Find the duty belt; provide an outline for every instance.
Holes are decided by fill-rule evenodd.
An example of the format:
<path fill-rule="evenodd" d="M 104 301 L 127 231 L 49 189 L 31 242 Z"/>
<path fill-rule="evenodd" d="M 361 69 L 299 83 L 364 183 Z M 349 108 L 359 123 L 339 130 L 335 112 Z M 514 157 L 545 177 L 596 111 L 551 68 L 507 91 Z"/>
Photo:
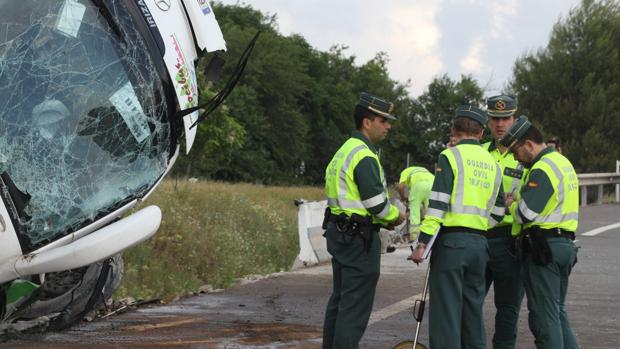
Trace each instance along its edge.
<path fill-rule="evenodd" d="M 473 234 L 484 235 L 485 231 L 471 228 L 467 227 L 457 226 L 451 226 L 447 227 L 443 225 L 440 231 L 440 234 L 461 233 L 466 233 Z"/>
<path fill-rule="evenodd" d="M 363 217 L 358 215 L 352 216 L 351 217 L 346 215 L 346 214 L 335 215 L 333 214 L 329 214 L 327 218 L 327 222 L 330 222 L 338 224 L 346 223 L 351 222 L 355 222 L 362 225 L 372 225 L 372 218 L 370 218 L 370 216 Z"/>
<path fill-rule="evenodd" d="M 507 226 L 495 227 L 486 231 L 483 235 L 487 238 L 490 239 L 504 237 L 512 237 L 511 230 L 511 226 L 509 225 Z"/>
<path fill-rule="evenodd" d="M 525 230 L 516 240 L 515 244 L 517 260 L 522 261 L 526 260 L 526 255 L 531 255 L 532 260 L 536 265 L 546 266 L 552 261 L 553 255 L 548 243 L 548 239 L 562 237 L 574 240 L 575 236 L 574 232 L 568 231 L 558 228 L 544 229 L 538 226 L 532 226 Z"/>
<path fill-rule="evenodd" d="M 544 236 L 548 238 L 563 237 L 571 239 L 569 240 L 574 240 L 575 238 L 575 232 L 565 230 L 560 228 L 556 228 L 546 229 L 539 228 L 539 231 L 543 232 Z"/>
<path fill-rule="evenodd" d="M 378 231 L 380 226 L 372 223 L 372 216 L 363 216 L 356 214 L 349 216 L 343 213 L 336 215 L 332 214 L 329 207 L 325 210 L 325 215 L 322 227 L 327 230 L 327 223 L 333 223 L 340 233 L 350 236 L 352 239 L 358 236 L 362 239 L 366 252 L 368 252 L 372 243 L 374 233 Z"/>

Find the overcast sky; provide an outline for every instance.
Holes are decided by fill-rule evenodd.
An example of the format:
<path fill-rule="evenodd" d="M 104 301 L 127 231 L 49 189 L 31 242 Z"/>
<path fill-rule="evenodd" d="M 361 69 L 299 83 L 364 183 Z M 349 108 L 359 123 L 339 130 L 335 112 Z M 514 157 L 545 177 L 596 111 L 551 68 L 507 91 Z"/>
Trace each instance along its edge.
<path fill-rule="evenodd" d="M 361 64 L 374 57 L 377 52 L 384 51 L 390 56 L 389 71 L 392 78 L 402 82 L 411 80 L 410 94 L 415 97 L 423 93 L 433 77 L 447 73 L 452 79 L 459 79 L 461 74 L 471 74 L 485 90 L 486 96 L 499 93 L 511 77 L 514 60 L 526 52 L 531 52 L 546 46 L 553 26 L 561 16 L 565 18 L 571 9 L 579 4 L 580 0 L 386 0 L 380 1 L 356 0 L 222 0 L 224 4 L 246 3 L 266 14 L 276 14 L 280 32 L 285 35 L 299 33 L 315 48 L 325 51 L 336 44 L 349 46 L 348 54 L 357 56 L 357 63 Z"/>

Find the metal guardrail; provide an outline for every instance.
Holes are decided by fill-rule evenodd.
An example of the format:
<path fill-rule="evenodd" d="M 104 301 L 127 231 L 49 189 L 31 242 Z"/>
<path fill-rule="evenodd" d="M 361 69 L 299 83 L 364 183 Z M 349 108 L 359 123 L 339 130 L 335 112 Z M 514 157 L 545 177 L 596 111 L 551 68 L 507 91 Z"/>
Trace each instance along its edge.
<path fill-rule="evenodd" d="M 620 173 L 588 173 L 586 174 L 578 174 L 578 177 L 580 186 L 592 186 L 597 185 L 616 184 L 620 184 Z"/>
<path fill-rule="evenodd" d="M 581 206 L 587 206 L 588 191 L 588 187 L 593 186 L 597 186 L 597 195 L 596 204 L 602 204 L 604 193 L 604 185 L 616 185 L 615 198 L 615 202 L 620 202 L 620 161 L 616 161 L 616 173 L 596 173 L 578 174 L 579 184 L 580 188 Z"/>

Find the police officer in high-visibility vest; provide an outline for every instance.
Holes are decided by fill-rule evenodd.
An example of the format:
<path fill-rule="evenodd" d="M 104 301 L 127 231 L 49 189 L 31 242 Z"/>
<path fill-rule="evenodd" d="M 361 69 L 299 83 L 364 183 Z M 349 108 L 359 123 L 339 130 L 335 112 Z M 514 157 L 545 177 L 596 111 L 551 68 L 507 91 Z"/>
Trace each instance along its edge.
<path fill-rule="evenodd" d="M 576 248 L 573 242 L 578 223 L 579 196 L 577 175 L 570 161 L 552 148 L 546 146 L 541 133 L 525 116 L 521 116 L 500 142 L 512 151 L 517 159 L 529 169 L 522 186 L 515 199 L 508 197 L 506 203 L 516 222 L 522 225 L 523 230 L 517 240 L 517 255 L 521 257 L 523 279 L 527 300 L 529 326 L 535 338 L 536 348 L 549 348 L 578 349 L 576 339 L 570 326 L 565 309 L 565 300 L 567 292 L 569 275 L 576 260 Z"/>
<path fill-rule="evenodd" d="M 409 190 L 408 181 L 410 173 L 417 167 L 413 166 L 410 166 L 401 171 L 399 181 L 397 188 L 397 189 L 399 196 L 400 201 L 404 203 L 406 205 L 408 201 L 408 196 Z"/>
<path fill-rule="evenodd" d="M 494 291 L 494 303 L 497 310 L 495 318 L 495 331 L 493 337 L 493 349 L 512 349 L 516 346 L 517 327 L 520 309 L 524 293 L 522 280 L 519 271 L 520 265 L 514 257 L 514 239 L 512 235 L 512 224 L 514 220 L 510 214 L 506 214 L 501 222 L 486 232 L 488 241 L 490 258 L 487 264 L 486 279 L 486 286 L 487 294 L 492 284 Z M 503 189 L 505 193 L 516 193 L 520 187 L 524 172 L 524 168 L 507 148 L 500 144 L 500 141 L 516 120 L 517 101 L 514 97 L 506 95 L 500 95 L 487 98 L 487 108 L 488 124 L 493 140 L 482 145 L 499 164 L 503 174 Z"/>
<path fill-rule="evenodd" d="M 378 233 L 380 226 L 392 228 L 404 221 L 406 215 L 390 204 L 384 171 L 377 155 L 376 144 L 386 137 L 390 128 L 390 120 L 396 119 L 392 114 L 394 108 L 393 104 L 368 93 L 361 93 L 354 112 L 356 130 L 336 153 L 327 167 L 325 177 L 326 182 L 325 187 L 328 203 L 324 223 L 328 251 L 332 256 L 333 282 L 333 290 L 326 309 L 323 333 L 323 348 L 357 348 L 369 320 L 380 271 L 380 241 Z"/>
<path fill-rule="evenodd" d="M 479 140 L 482 136 L 487 119 L 486 113 L 481 109 L 471 106 L 459 106 L 451 130 L 457 141 L 456 146 L 444 150 L 439 156 L 428 209 L 422 224 L 419 242 L 411 257 L 415 263 L 421 262 L 428 243 L 437 235 L 432 246 L 429 286 L 430 295 L 429 326 L 430 348 L 487 348 L 482 311 L 485 295 L 485 268 L 489 257 L 487 241 L 484 235 L 487 230 L 502 220 L 504 213 L 504 195 L 501 183 L 502 177 L 500 166 L 486 150 L 481 147 Z"/>
<path fill-rule="evenodd" d="M 409 241 L 415 241 L 419 236 L 422 213 L 428 208 L 430 194 L 434 177 L 434 175 L 425 168 L 417 166 L 411 166 L 402 171 L 398 189 L 401 201 L 407 204 L 409 215 Z"/>

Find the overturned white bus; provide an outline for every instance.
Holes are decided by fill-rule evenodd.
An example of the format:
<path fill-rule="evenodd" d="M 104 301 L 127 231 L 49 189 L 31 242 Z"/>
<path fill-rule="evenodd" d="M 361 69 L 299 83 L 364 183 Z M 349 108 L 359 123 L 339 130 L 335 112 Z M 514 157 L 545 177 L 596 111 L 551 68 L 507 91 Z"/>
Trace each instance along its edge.
<path fill-rule="evenodd" d="M 0 325 L 45 316 L 50 318 L 49 327 L 62 328 L 75 322 L 113 292 L 118 285 L 122 271 L 120 252 L 152 236 L 160 226 L 161 212 L 157 206 L 150 206 L 123 218 L 126 212 L 148 196 L 174 164 L 183 139 L 188 152 L 194 139 L 199 97 L 194 63 L 200 53 L 226 50 L 225 43 L 211 7 L 205 0 L 0 0 Z"/>

